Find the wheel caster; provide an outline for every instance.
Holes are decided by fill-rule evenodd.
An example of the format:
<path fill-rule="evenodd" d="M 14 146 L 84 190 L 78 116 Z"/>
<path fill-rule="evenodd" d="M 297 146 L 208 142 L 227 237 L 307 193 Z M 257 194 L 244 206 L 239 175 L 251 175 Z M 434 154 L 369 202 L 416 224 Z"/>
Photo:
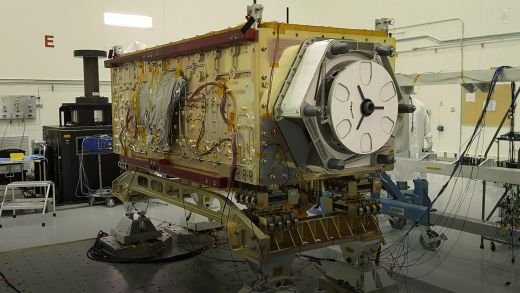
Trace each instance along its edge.
<path fill-rule="evenodd" d="M 42 227 L 45 227 L 45 223 L 42 223 Z"/>
<path fill-rule="evenodd" d="M 491 251 L 495 252 L 496 250 L 496 246 L 494 242 L 492 242 L 491 241 L 490 246 Z"/>
<path fill-rule="evenodd" d="M 420 243 L 423 248 L 424 249 L 430 251 L 434 251 L 438 249 L 440 247 L 441 243 L 441 239 L 436 240 L 434 241 L 430 241 L 430 239 L 439 238 L 439 234 L 433 230 L 429 230 L 426 232 L 428 239 L 425 239 L 422 234 L 420 237 Z"/>
<path fill-rule="evenodd" d="M 113 198 L 109 198 L 108 200 L 107 198 L 106 205 L 107 207 L 111 207 L 110 208 L 115 206 L 115 200 Z"/>
<path fill-rule="evenodd" d="M 92 207 L 95 203 L 95 197 L 91 196 L 88 201 L 90 207 Z"/>
<path fill-rule="evenodd" d="M 11 216 L 14 218 L 16 218 L 16 215 Z"/>
<path fill-rule="evenodd" d="M 405 226 L 407 222 L 405 218 L 399 217 L 391 217 L 389 221 L 390 225 L 395 229 L 401 229 Z"/>
<path fill-rule="evenodd" d="M 56 213 L 53 213 L 53 217 L 56 217 Z"/>

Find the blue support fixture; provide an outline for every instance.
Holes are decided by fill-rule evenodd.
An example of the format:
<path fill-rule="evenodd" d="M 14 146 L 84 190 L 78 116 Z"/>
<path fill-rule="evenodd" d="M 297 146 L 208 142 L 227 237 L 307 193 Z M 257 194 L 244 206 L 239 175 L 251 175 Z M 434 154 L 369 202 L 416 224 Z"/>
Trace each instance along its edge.
<path fill-rule="evenodd" d="M 371 194 L 371 197 L 380 201 L 383 206 L 383 210 L 382 213 L 393 217 L 403 218 L 414 223 L 418 221 L 418 225 L 430 226 L 430 220 L 428 208 L 431 202 L 428 196 L 428 181 L 423 179 L 417 179 L 413 180 L 414 188 L 411 192 L 402 190 L 395 184 L 387 173 L 383 172 L 378 176 L 381 180 L 383 188 L 387 191 L 388 197 L 384 198 L 381 198 L 381 194 L 377 193 Z"/>

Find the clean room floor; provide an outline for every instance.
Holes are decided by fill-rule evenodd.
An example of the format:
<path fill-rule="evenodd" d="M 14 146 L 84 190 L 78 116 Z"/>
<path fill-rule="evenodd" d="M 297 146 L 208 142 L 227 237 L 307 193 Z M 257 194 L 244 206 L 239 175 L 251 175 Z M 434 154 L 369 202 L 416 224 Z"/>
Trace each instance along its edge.
<path fill-rule="evenodd" d="M 511 263 L 512 250 L 507 245 L 497 244 L 496 252 L 490 251 L 488 241 L 485 249 L 479 249 L 480 237 L 447 229 L 442 230 L 448 237 L 438 252 L 424 253 L 421 247 L 416 248 L 418 241 L 418 229 L 413 229 L 408 241 L 410 252 L 408 261 L 409 267 L 400 272 L 418 281 L 409 280 L 408 292 L 413 292 L 420 287 L 421 281 L 454 292 L 520 292 L 520 265 Z M 85 204 L 81 205 L 59 207 L 56 219 L 50 214 L 46 214 L 46 227 L 41 227 L 41 214 L 32 214 L 20 215 L 14 219 L 8 215 L 2 218 L 3 228 L 0 229 L 0 252 L 12 251 L 27 248 L 94 238 L 99 230 L 108 231 L 117 224 L 125 211 L 121 204 L 111 209 L 102 205 L 90 207 Z M 451 189 L 439 199 L 436 209 L 443 210 L 447 204 L 451 212 L 476 218 L 480 217 L 482 188 L 480 183 L 464 180 L 464 187 L 459 180 L 451 195 Z M 157 202 L 149 205 L 147 214 L 157 224 L 163 220 L 183 224 L 184 214 L 182 209 Z M 381 221 L 381 227 L 389 244 L 400 238 L 409 226 L 400 231 L 391 229 L 387 221 Z M 429 176 L 430 184 L 430 195 L 432 199 L 446 178 L 439 176 Z M 487 201 L 489 205 L 501 195 L 502 189 L 489 183 L 487 191 Z M 10 263 L 6 258 L 12 258 L 13 252 L 0 254 L 0 271 L 5 273 Z M 324 254 L 334 254 L 334 249 L 314 252 Z M 451 210 L 458 198 L 460 203 L 460 208 Z M 5 288 L 0 283 L 0 292 L 10 292 Z M 406 287 L 401 283 L 401 292 L 407 292 Z M 146 207 L 144 203 L 140 203 L 137 207 L 141 209 Z M 61 282 L 59 276 L 53 282 Z M 46 253 L 43 248 L 40 253 Z M 23 280 L 16 280 L 23 284 Z"/>

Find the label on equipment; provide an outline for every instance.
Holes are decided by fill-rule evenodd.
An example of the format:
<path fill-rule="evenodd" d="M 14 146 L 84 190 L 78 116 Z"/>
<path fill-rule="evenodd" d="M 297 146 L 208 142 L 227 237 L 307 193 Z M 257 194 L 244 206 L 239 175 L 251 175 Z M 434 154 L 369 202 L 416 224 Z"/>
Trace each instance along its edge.
<path fill-rule="evenodd" d="M 396 216 L 404 216 L 405 213 L 404 208 L 396 207 L 392 206 L 391 208 L 390 206 L 390 213 Z"/>

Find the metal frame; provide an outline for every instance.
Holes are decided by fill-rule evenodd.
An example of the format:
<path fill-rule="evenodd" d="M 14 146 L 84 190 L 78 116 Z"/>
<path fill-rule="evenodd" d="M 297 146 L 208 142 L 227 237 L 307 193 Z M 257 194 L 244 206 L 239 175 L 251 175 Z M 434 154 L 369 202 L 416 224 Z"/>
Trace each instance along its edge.
<path fill-rule="evenodd" d="M 460 173 L 460 177 L 476 180 L 490 181 L 516 185 L 520 185 L 520 169 L 514 169 L 494 166 L 494 159 L 487 159 L 477 166 L 463 165 L 459 166 Z M 456 161 L 441 161 L 436 159 L 436 155 L 432 154 L 427 154 L 419 159 L 404 158 L 398 157 L 398 164 L 404 165 L 418 172 L 419 172 L 449 176 L 455 167 Z"/>
<path fill-rule="evenodd" d="M 427 193 L 427 182 L 421 179 L 417 180 L 414 180 L 414 188 L 413 192 L 402 192 L 387 173 L 383 172 L 380 176 L 382 186 L 384 187 L 390 197 L 391 198 L 381 198 L 379 193 L 373 193 L 372 198 L 379 200 L 383 206 L 382 213 L 393 217 L 403 218 L 423 226 L 430 226 L 430 220 L 428 208 L 429 200 Z"/>
<path fill-rule="evenodd" d="M 229 247 L 235 252 L 256 262 L 262 263 L 276 256 L 285 255 L 358 240 L 363 241 L 382 240 L 382 235 L 379 229 L 376 215 L 350 215 L 346 212 L 337 212 L 322 216 L 309 217 L 299 220 L 292 229 L 278 230 L 267 232 L 263 231 L 248 218 L 231 200 L 214 189 L 197 185 L 180 179 L 166 178 L 133 170 L 124 173 L 113 182 L 113 194 L 124 202 L 136 201 L 149 197 L 159 199 L 203 216 L 215 221 L 220 221 L 226 229 Z M 219 210 L 208 207 L 205 203 L 219 201 Z M 195 204 L 184 199 L 187 195 L 195 199 Z"/>
<path fill-rule="evenodd" d="M 123 63 L 133 61 L 151 61 L 191 54 L 220 47 L 235 45 L 257 40 L 257 29 L 249 29 L 244 33 L 238 28 L 233 28 L 227 30 L 215 33 L 210 33 L 203 36 L 177 42 L 147 50 L 140 51 L 111 59 L 105 61 L 105 67 L 112 68 L 121 66 Z"/>
<path fill-rule="evenodd" d="M 120 158 L 120 162 L 127 167 L 140 168 L 159 172 L 170 176 L 184 178 L 192 181 L 196 183 L 203 184 L 207 186 L 219 188 L 227 188 L 229 179 L 226 177 L 218 176 L 218 174 L 208 174 L 200 172 L 195 172 L 182 168 L 177 168 L 169 164 L 163 160 L 158 160 L 150 159 L 146 160 L 142 159 L 131 158 L 121 155 Z"/>
<path fill-rule="evenodd" d="M 487 159 L 477 166 L 463 165 L 459 167 L 460 172 L 458 176 L 464 178 L 475 180 L 481 180 L 483 186 L 481 219 L 477 220 L 469 218 L 461 218 L 457 216 L 443 215 L 434 213 L 430 213 L 430 221 L 432 225 L 439 225 L 438 222 L 449 223 L 450 228 L 482 236 L 480 247 L 484 249 L 484 239 L 507 244 L 511 244 L 511 239 L 516 244 L 520 243 L 518 237 L 519 231 L 515 229 L 511 230 L 512 235 L 503 236 L 499 235 L 496 224 L 488 222 L 496 210 L 511 188 L 510 185 L 520 186 L 520 169 L 507 168 L 494 166 L 494 159 Z M 399 163 L 411 168 L 418 172 L 450 176 L 457 161 L 442 161 L 436 160 L 436 156 L 432 154 L 428 154 L 419 159 L 399 158 Z M 505 191 L 489 213 L 487 213 L 486 202 L 486 187 L 488 181 L 505 184 Z"/>
<path fill-rule="evenodd" d="M 411 74 L 395 74 L 400 87 L 411 86 L 436 85 L 480 83 L 489 83 L 491 80 L 495 71 L 493 68 L 488 70 L 474 70 L 459 72 L 424 73 L 424 74 L 417 73 Z M 497 82 L 503 82 L 520 81 L 520 67 L 505 68 L 503 73 Z"/>
<path fill-rule="evenodd" d="M 494 223 L 486 222 L 481 220 L 455 215 L 448 215 L 435 212 L 430 212 L 430 220 L 433 225 L 443 226 L 452 229 L 465 232 L 476 235 L 480 235 L 484 239 L 511 245 L 513 242 L 516 246 L 520 244 L 520 231 L 516 229 L 503 229 L 501 233 L 501 228 Z"/>

